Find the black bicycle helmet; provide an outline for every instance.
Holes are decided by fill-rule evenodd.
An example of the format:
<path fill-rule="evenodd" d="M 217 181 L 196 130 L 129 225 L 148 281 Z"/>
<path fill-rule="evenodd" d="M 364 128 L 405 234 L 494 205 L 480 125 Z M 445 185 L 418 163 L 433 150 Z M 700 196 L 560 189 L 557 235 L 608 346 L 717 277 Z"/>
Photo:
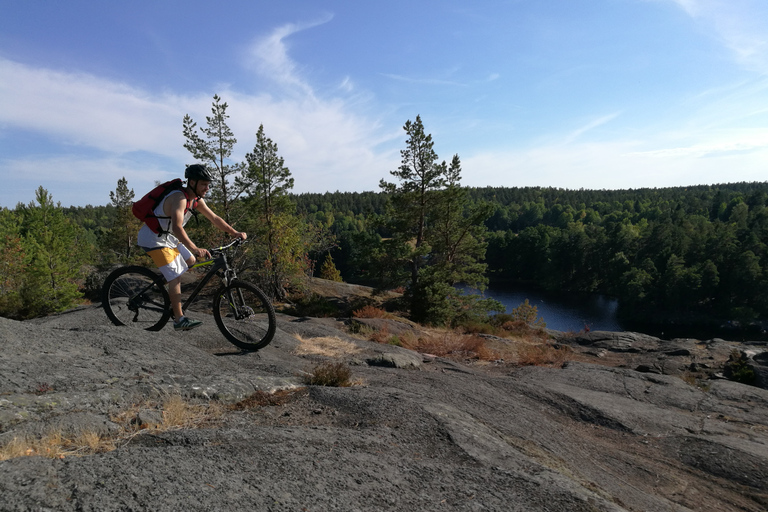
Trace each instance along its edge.
<path fill-rule="evenodd" d="M 198 180 L 202 180 L 213 181 L 214 178 L 210 172 L 205 165 L 201 164 L 193 164 L 186 167 L 185 174 L 186 179 Z"/>

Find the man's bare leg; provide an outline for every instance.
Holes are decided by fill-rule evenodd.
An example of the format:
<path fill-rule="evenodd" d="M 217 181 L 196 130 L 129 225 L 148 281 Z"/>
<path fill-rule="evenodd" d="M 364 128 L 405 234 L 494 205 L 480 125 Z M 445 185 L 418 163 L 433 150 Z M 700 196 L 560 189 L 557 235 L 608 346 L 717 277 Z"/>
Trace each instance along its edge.
<path fill-rule="evenodd" d="M 172 307 L 172 311 L 174 316 L 174 329 L 178 331 L 180 330 L 185 331 L 201 326 L 202 322 L 198 320 L 194 320 L 184 317 L 181 302 L 181 276 L 180 276 L 169 282 L 168 289 Z M 196 261 L 195 257 L 191 256 L 191 257 L 185 261 L 190 268 Z"/>
<path fill-rule="evenodd" d="M 183 315 L 181 300 L 181 275 L 168 283 L 168 289 L 172 307 L 173 316 L 175 321 L 179 321 Z M 196 262 L 196 258 L 192 255 L 186 261 L 187 266 L 190 267 Z"/>
<path fill-rule="evenodd" d="M 183 314 L 181 300 L 181 277 L 179 276 L 168 283 L 168 288 L 174 319 L 178 322 L 182 318 Z"/>

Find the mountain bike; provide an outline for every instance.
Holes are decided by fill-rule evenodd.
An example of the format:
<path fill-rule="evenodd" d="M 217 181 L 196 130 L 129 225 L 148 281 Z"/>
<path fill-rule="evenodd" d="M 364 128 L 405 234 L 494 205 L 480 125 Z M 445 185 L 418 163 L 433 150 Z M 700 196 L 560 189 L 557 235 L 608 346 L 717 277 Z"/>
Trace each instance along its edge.
<path fill-rule="evenodd" d="M 212 266 L 182 305 L 186 311 L 214 276 L 221 278 L 222 285 L 213 295 L 213 315 L 217 325 L 227 340 L 243 350 L 255 351 L 267 346 L 273 338 L 276 328 L 275 310 L 271 302 L 259 288 L 252 284 L 238 279 L 236 271 L 229 263 L 237 250 L 246 241 L 237 239 L 227 245 L 209 250 L 213 258 L 194 264 L 191 268 Z M 171 304 L 166 281 L 161 274 L 143 266 L 125 266 L 115 270 L 106 279 L 102 288 L 102 305 L 109 319 L 116 325 L 159 332 L 172 316 Z"/>

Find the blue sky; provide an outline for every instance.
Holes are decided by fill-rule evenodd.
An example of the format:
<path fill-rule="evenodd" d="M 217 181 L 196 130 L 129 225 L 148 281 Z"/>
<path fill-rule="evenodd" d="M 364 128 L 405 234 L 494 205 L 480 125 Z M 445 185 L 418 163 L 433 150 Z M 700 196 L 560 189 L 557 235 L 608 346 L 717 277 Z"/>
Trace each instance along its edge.
<path fill-rule="evenodd" d="M 109 203 L 109 194 L 123 175 L 139 197 L 157 181 L 180 176 L 191 157 L 183 147 L 182 120 L 186 113 L 203 125 L 215 93 L 229 104 L 229 124 L 239 141 L 233 159 L 240 162 L 253 147 L 261 123 L 295 178 L 295 192 L 378 190 L 378 182 L 399 165 L 399 152 L 405 145 L 404 123 L 420 115 L 441 159 L 461 156 L 465 186 L 543 186 L 604 189 L 677 186 L 745 181 L 767 181 L 768 169 L 768 3 L 764 0 L 419 0 L 376 2 L 353 0 L 144 1 L 116 2 L 73 0 L 61 1 L 2 2 L 0 17 L 0 207 L 33 201 L 35 189 L 42 184 L 63 206 Z"/>

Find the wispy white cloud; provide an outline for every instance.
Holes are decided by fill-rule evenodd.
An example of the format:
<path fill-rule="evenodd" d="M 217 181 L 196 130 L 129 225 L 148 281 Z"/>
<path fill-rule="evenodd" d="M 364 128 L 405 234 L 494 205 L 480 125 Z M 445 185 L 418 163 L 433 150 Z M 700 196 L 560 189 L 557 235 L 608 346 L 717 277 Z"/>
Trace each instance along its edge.
<path fill-rule="evenodd" d="M 398 81 L 422 85 L 436 85 L 445 86 L 468 87 L 474 85 L 491 82 L 499 79 L 500 75 L 497 73 L 491 73 L 486 77 L 481 79 L 461 81 L 442 78 L 424 77 L 412 77 L 390 73 L 381 73 L 381 76 Z M 445 76 L 450 76 L 456 74 L 460 69 L 455 68 L 443 74 Z"/>
<path fill-rule="evenodd" d="M 739 63 L 749 69 L 763 73 L 768 73 L 768 19 L 768 3 L 763 0 L 670 0 L 682 8 L 687 14 L 701 23 L 707 28 L 712 30 L 734 54 Z"/>
<path fill-rule="evenodd" d="M 312 22 L 300 23 L 290 23 L 277 28 L 265 37 L 260 37 L 254 40 L 247 52 L 248 58 L 246 65 L 255 69 L 261 75 L 284 85 L 296 88 L 304 94 L 310 96 L 314 94 L 312 87 L 301 77 L 296 63 L 289 55 L 287 40 L 291 35 L 326 23 L 332 20 L 333 15 L 327 14 Z"/>
<path fill-rule="evenodd" d="M 346 76 L 341 82 L 338 87 L 342 91 L 346 93 L 350 93 L 354 91 L 355 87 L 354 83 L 353 82 L 349 76 Z"/>
<path fill-rule="evenodd" d="M 129 156 L 82 154 L 62 154 L 50 156 L 27 155 L 23 157 L 0 159 L 0 165 L 9 178 L 5 178 L 4 185 L 0 190 L 0 205 L 14 207 L 18 202 L 27 203 L 33 200 L 37 187 L 42 186 L 50 192 L 54 200 L 65 206 L 90 204 L 101 205 L 109 203 L 109 192 L 115 189 L 118 179 L 126 177 L 130 188 L 139 196 L 152 187 L 156 182 L 180 176 L 162 160 L 133 159 Z"/>
<path fill-rule="evenodd" d="M 671 0 L 672 2 L 677 4 L 690 15 L 694 16 L 699 13 L 701 4 L 701 0 Z"/>
<path fill-rule="evenodd" d="M 310 98 L 299 100 L 277 100 L 267 97 L 255 97 L 232 91 L 224 91 L 232 113 L 229 124 L 238 137 L 238 158 L 243 158 L 245 153 L 252 149 L 259 124 L 263 124 L 266 135 L 278 144 L 279 151 L 284 157 L 295 178 L 297 192 L 322 189 L 335 190 L 373 190 L 395 161 L 396 151 L 380 148 L 391 140 L 380 122 L 356 114 L 349 109 L 342 99 L 320 101 Z"/>
<path fill-rule="evenodd" d="M 738 130 L 719 134 L 710 140 L 704 140 L 689 145 L 647 150 L 629 153 L 629 156 L 645 156 L 657 159 L 677 159 L 715 157 L 725 155 L 734 155 L 739 153 L 768 152 L 768 128 L 764 129 Z"/>
<path fill-rule="evenodd" d="M 181 120 L 186 107 L 184 98 L 163 94 L 154 96 L 131 86 L 86 74 L 66 72 L 29 66 L 0 57 L 0 124 L 43 133 L 68 144 L 113 152 L 150 151 L 167 156 L 180 156 Z M 169 140 L 169 134 L 177 135 Z"/>
<path fill-rule="evenodd" d="M 397 74 L 381 73 L 381 76 L 394 80 L 416 84 L 427 85 L 441 85 L 465 87 L 467 84 L 457 81 L 434 78 L 419 78 L 409 77 Z"/>
<path fill-rule="evenodd" d="M 0 205 L 13 205 L 19 200 L 26 202 L 34 197 L 29 178 L 42 185 L 78 182 L 89 186 L 93 182 L 110 183 L 110 191 L 120 177 L 127 176 L 130 186 L 142 187 L 178 171 L 191 157 L 183 147 L 181 120 L 188 113 L 201 125 L 210 111 L 212 98 L 209 92 L 189 95 L 155 92 L 89 74 L 40 68 L 0 58 L 0 142 L 21 130 L 36 136 L 45 149 L 38 154 L 20 151 L 4 151 L 2 165 L 4 171 L 28 180 L 22 186 L 28 197 L 9 196 L 10 189 L 0 194 Z M 348 77 L 337 90 L 339 97 L 323 98 L 297 72 L 298 67 L 288 55 L 285 38 L 299 30 L 325 21 L 311 24 L 285 26 L 254 44 L 251 63 L 258 73 L 280 84 L 271 95 L 265 92 L 250 94 L 223 83 L 215 90 L 229 105 L 229 123 L 239 141 L 232 159 L 238 162 L 253 146 L 258 125 L 264 124 L 267 135 L 276 142 L 295 178 L 297 192 L 322 189 L 335 190 L 372 190 L 394 164 L 397 151 L 385 149 L 393 134 L 382 133 L 382 122 L 359 113 L 358 108 L 366 109 L 364 93 L 345 98 L 354 89 Z M 142 163 L 130 162 L 133 153 L 142 153 Z M 97 204 L 106 202 L 106 194 L 91 201 Z"/>
<path fill-rule="evenodd" d="M 564 143 L 570 143 L 577 139 L 582 135 L 587 132 L 591 130 L 607 123 L 619 116 L 622 112 L 617 112 L 610 114 L 606 115 L 593 120 L 581 127 L 567 135 Z"/>
<path fill-rule="evenodd" d="M 716 153 L 713 148 L 676 148 L 668 150 L 644 150 L 646 144 L 639 141 L 626 141 L 579 143 L 569 145 L 541 146 L 500 151 L 490 151 L 462 157 L 462 167 L 464 171 L 464 184 L 470 186 L 548 186 L 560 188 L 625 189 L 632 188 L 686 186 L 698 184 L 729 183 L 740 181 L 765 181 L 765 163 L 768 158 L 768 144 L 756 144 L 747 151 L 730 151 L 724 146 Z"/>

